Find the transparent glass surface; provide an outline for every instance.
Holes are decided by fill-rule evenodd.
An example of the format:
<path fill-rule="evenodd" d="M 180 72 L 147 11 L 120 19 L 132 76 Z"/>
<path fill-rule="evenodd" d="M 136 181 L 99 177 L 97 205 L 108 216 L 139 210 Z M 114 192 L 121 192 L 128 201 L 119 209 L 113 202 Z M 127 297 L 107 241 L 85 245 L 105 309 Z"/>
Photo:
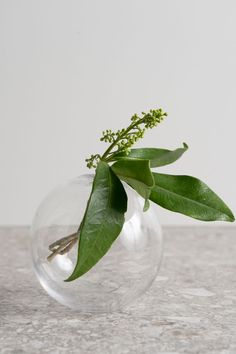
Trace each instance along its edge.
<path fill-rule="evenodd" d="M 50 253 L 48 248 L 50 244 L 61 238 L 77 231 L 84 214 L 86 206 L 91 190 L 94 175 L 83 175 L 55 189 L 43 200 L 36 213 L 31 230 L 32 240 L 31 244 L 34 269 L 41 284 L 48 294 L 62 304 L 85 313 L 97 313 L 117 311 L 121 310 L 142 294 L 149 288 L 156 276 L 160 265 L 162 254 L 162 233 L 158 220 L 157 207 L 152 202 L 148 212 L 142 212 L 144 200 L 128 186 L 124 184 L 128 197 L 128 210 L 125 216 L 125 223 L 122 231 L 105 256 L 88 272 L 81 277 L 71 282 L 63 282 L 72 272 L 76 263 L 78 248 L 78 243 L 66 254 L 56 256 L 52 261 L 48 261 L 47 257 Z"/>

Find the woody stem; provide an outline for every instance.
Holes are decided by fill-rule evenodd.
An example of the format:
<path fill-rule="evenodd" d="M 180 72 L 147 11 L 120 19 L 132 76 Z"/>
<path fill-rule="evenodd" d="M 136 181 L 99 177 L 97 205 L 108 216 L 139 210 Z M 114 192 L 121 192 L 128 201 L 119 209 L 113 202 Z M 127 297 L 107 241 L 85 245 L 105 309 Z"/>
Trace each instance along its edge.
<path fill-rule="evenodd" d="M 69 235 L 60 239 L 49 245 L 49 249 L 51 252 L 51 253 L 47 258 L 48 261 L 51 261 L 55 256 L 59 254 L 62 255 L 66 253 L 68 253 L 78 240 L 79 232 L 76 232 L 76 233 Z"/>

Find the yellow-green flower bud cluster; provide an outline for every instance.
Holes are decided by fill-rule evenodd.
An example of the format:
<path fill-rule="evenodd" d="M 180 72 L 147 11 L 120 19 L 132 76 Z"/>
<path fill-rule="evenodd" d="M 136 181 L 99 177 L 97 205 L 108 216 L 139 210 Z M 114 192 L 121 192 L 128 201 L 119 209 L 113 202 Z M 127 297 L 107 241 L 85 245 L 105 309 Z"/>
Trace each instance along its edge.
<path fill-rule="evenodd" d="M 165 111 L 164 113 L 162 109 L 158 109 L 156 110 L 150 110 L 150 112 L 148 113 L 144 113 L 143 111 L 143 117 L 142 117 L 145 128 L 149 128 L 150 129 L 157 126 L 164 118 L 167 114 Z"/>
<path fill-rule="evenodd" d="M 103 131 L 100 140 L 110 144 L 108 148 L 102 156 L 102 158 L 99 154 L 93 155 L 88 159 L 86 159 L 87 167 L 92 168 L 92 167 L 96 168 L 98 162 L 102 159 L 106 161 L 112 161 L 113 156 L 122 153 L 129 155 L 131 147 L 141 138 L 143 138 L 146 129 L 150 129 L 158 125 L 164 118 L 167 114 L 161 109 L 157 109 L 155 110 L 151 110 L 147 113 L 143 112 L 142 113 L 141 117 L 135 114 L 131 117 L 131 123 L 126 129 L 122 129 L 114 132 L 110 129 Z"/>
<path fill-rule="evenodd" d="M 91 169 L 92 168 L 96 168 L 99 161 L 100 161 L 101 157 L 99 154 L 95 154 L 97 155 L 91 155 L 90 158 L 88 158 L 85 160 L 87 164 L 87 167 Z"/>

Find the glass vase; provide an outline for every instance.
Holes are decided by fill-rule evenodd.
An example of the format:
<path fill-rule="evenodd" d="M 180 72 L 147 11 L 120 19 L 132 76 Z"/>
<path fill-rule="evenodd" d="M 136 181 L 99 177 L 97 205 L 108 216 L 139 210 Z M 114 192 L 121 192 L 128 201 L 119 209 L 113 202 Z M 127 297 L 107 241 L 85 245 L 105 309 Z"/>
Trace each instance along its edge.
<path fill-rule="evenodd" d="M 63 255 L 58 254 L 50 261 L 46 260 L 50 253 L 49 245 L 63 237 L 75 233 L 78 229 L 84 214 L 92 186 L 94 174 L 80 176 L 56 188 L 42 201 L 35 215 L 31 229 L 31 246 L 34 269 L 39 281 L 48 294 L 62 304 L 83 313 L 104 313 L 121 310 L 131 303 L 148 289 L 154 280 L 158 272 L 162 256 L 162 234 L 160 225 L 158 221 L 157 207 L 152 201 L 148 211 L 143 212 L 144 199 L 125 183 L 123 183 L 128 197 L 128 209 L 125 215 L 125 221 L 122 231 L 105 256 L 88 272 L 76 280 L 69 282 L 64 281 L 72 272 L 76 264 L 78 249 L 78 241 L 69 252 Z"/>

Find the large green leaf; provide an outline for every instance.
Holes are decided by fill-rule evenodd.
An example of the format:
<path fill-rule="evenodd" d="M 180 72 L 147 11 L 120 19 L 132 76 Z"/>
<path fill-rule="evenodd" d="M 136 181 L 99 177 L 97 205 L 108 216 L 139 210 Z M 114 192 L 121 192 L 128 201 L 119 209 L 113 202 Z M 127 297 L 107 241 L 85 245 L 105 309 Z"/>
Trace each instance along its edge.
<path fill-rule="evenodd" d="M 150 169 L 150 160 L 138 159 L 123 158 L 112 165 L 112 169 L 119 178 L 127 183 L 141 195 L 145 200 L 144 211 L 148 210 L 149 204 L 149 199 L 148 201 L 150 195 L 151 189 L 154 185 L 154 181 L 152 173 Z"/>
<path fill-rule="evenodd" d="M 185 143 L 184 143 L 182 148 L 178 148 L 172 151 L 170 150 L 158 148 L 143 148 L 131 149 L 131 150 L 128 156 L 127 157 L 124 153 L 120 153 L 114 156 L 114 160 L 119 160 L 125 158 L 132 158 L 145 159 L 150 160 L 150 166 L 151 168 L 164 166 L 172 163 L 179 159 L 188 148 L 187 144 Z"/>
<path fill-rule="evenodd" d="M 221 220 L 222 221 L 234 221 L 234 216 L 231 211 L 223 201 L 204 183 L 196 178 L 189 176 L 176 176 L 164 174 L 153 173 L 155 184 L 150 195 L 150 200 L 169 210 L 176 212 L 181 213 L 196 219 L 207 221 Z"/>
<path fill-rule="evenodd" d="M 79 277 L 88 271 L 104 256 L 120 233 L 122 229 L 124 221 L 124 214 L 127 209 L 127 198 L 126 193 L 122 184 L 106 162 L 100 161 L 97 167 L 91 194 L 87 206 L 84 218 L 81 225 L 79 240 L 77 263 L 73 272 L 69 278 L 65 281 L 71 281 Z"/>

